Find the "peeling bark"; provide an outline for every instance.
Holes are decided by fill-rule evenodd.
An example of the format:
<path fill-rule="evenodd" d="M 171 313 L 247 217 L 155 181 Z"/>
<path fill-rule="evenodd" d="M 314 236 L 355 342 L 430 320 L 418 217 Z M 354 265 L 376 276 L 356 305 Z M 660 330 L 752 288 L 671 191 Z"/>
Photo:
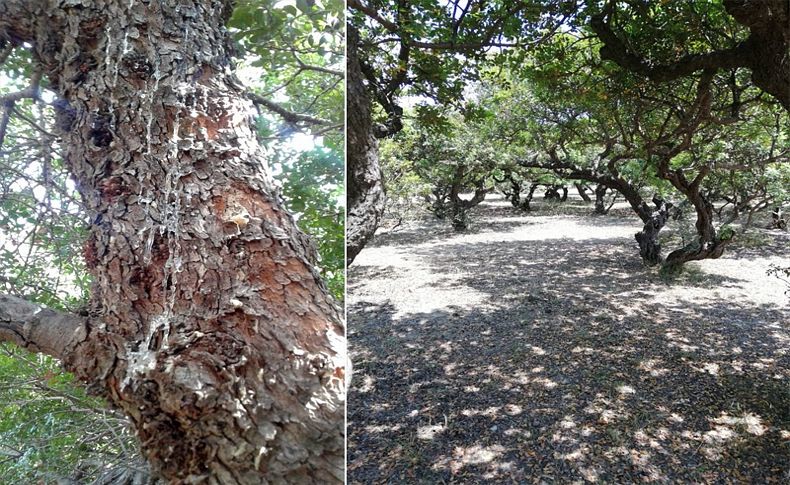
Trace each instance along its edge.
<path fill-rule="evenodd" d="M 348 68 L 347 81 L 347 201 L 348 211 L 346 235 L 347 264 L 351 264 L 356 256 L 373 236 L 379 224 L 385 208 L 385 195 L 382 172 L 378 158 L 378 145 L 374 131 L 371 102 L 365 87 L 358 54 L 359 34 L 355 28 L 348 24 L 348 35 L 347 64 Z"/>
<path fill-rule="evenodd" d="M 252 107 L 232 71 L 224 26 L 232 7 L 228 1 L 54 0 L 50 2 L 0 2 L 0 34 L 17 42 L 30 42 L 59 100 L 56 109 L 68 166 L 93 221 L 84 254 L 95 284 L 85 331 L 60 349 L 65 367 L 130 416 L 154 475 L 175 484 L 342 483 L 344 466 L 345 339 L 340 312 L 314 267 L 315 250 L 284 209 L 268 174 L 264 156 L 252 129 Z"/>

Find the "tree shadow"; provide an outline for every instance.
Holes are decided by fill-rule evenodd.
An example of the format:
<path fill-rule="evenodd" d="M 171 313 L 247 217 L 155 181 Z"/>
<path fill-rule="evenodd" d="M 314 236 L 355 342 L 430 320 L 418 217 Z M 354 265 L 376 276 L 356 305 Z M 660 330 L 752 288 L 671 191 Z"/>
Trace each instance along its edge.
<path fill-rule="evenodd" d="M 757 303 L 728 296 L 755 283 L 746 277 L 698 272 L 669 283 L 641 263 L 627 237 L 519 239 L 466 242 L 432 235 L 433 245 L 397 246 L 413 266 L 352 266 L 350 272 L 349 341 L 355 367 L 348 408 L 349 483 L 502 483 L 596 481 L 607 483 L 658 482 L 720 482 L 779 483 L 789 479 L 790 458 L 790 314 L 786 305 Z M 443 289 L 476 296 L 437 302 L 435 311 L 417 311 L 404 307 L 402 296 L 375 289 L 371 282 L 384 278 L 391 287 L 407 283 L 416 266 L 434 276 L 409 288 L 420 298 L 444 298 Z M 504 239 L 518 224 L 494 223 Z M 487 217 L 501 217 L 502 211 L 491 212 Z"/>
<path fill-rule="evenodd" d="M 521 482 L 538 477 L 563 482 L 576 479 L 600 480 L 606 482 L 663 481 L 716 481 L 738 476 L 752 483 L 780 482 L 787 470 L 790 392 L 787 386 L 787 331 L 776 326 L 783 314 L 774 309 L 741 307 L 722 300 L 707 306 L 678 308 L 655 320 L 657 308 L 648 306 L 628 317 L 617 316 L 616 304 L 603 308 L 583 294 L 561 313 L 549 310 L 553 303 L 548 293 L 511 308 L 493 311 L 460 309 L 413 314 L 393 321 L 393 306 L 358 303 L 349 309 L 349 338 L 355 362 L 355 375 L 349 402 L 349 478 L 352 483 L 438 483 L 453 481 Z M 727 327 L 710 320 L 711 311 L 725 311 L 733 321 L 751 324 Z"/>

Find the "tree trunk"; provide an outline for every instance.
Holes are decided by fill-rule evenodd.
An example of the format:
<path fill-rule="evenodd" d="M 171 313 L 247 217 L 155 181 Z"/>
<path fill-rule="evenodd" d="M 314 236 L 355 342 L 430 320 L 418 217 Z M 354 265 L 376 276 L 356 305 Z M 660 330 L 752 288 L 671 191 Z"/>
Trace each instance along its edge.
<path fill-rule="evenodd" d="M 654 266 L 662 262 L 661 251 L 661 246 L 658 240 L 658 235 L 661 230 L 666 224 L 670 216 L 669 211 L 673 205 L 655 197 L 654 196 L 653 201 L 656 210 L 651 211 L 649 217 L 643 220 L 643 230 L 636 234 L 635 238 L 639 245 L 640 249 L 640 255 L 644 263 L 649 266 Z"/>
<path fill-rule="evenodd" d="M 471 200 L 465 200 L 460 197 L 460 193 L 464 185 L 463 181 L 465 174 L 465 167 L 462 165 L 458 165 L 451 185 L 449 195 L 452 217 L 451 221 L 453 228 L 457 231 L 463 231 L 469 228 L 469 222 L 468 211 L 479 204 L 484 201 L 487 194 L 491 189 L 485 187 L 485 183 L 484 179 L 479 180 L 475 185 L 475 192 Z"/>
<path fill-rule="evenodd" d="M 595 207 L 594 212 L 595 214 L 604 215 L 607 213 L 605 201 L 605 197 L 608 187 L 602 184 L 598 184 L 595 189 L 594 193 L 596 198 L 595 201 Z"/>
<path fill-rule="evenodd" d="M 676 272 L 680 270 L 683 264 L 689 261 L 707 259 L 716 259 L 722 255 L 726 245 L 730 242 L 735 233 L 726 227 L 718 234 L 713 225 L 714 212 L 712 203 L 701 193 L 701 183 L 711 170 L 710 165 L 705 165 L 700 168 L 693 180 L 688 180 L 684 171 L 679 169 L 670 169 L 671 156 L 664 155 L 659 159 L 658 168 L 658 175 L 672 184 L 695 208 L 697 218 L 695 226 L 697 236 L 697 240 L 669 254 L 662 265 L 662 271 L 669 272 Z"/>
<path fill-rule="evenodd" d="M 587 188 L 587 187 L 582 184 L 576 183 L 574 185 L 583 201 L 588 203 L 592 201 L 590 197 L 586 192 Z"/>
<path fill-rule="evenodd" d="M 516 180 L 511 173 L 509 181 L 511 188 L 511 192 L 510 201 L 512 206 L 518 208 L 520 203 L 521 197 L 522 183 Z"/>
<path fill-rule="evenodd" d="M 713 225 L 713 206 L 699 191 L 689 191 L 686 195 L 695 207 L 697 218 L 696 224 L 697 240 L 670 253 L 662 264 L 662 271 L 669 272 L 678 272 L 686 262 L 705 259 L 715 259 L 720 257 L 734 234 L 730 231 L 722 231 L 718 234 Z"/>
<path fill-rule="evenodd" d="M 341 315 L 313 266 L 315 250 L 280 203 L 252 128 L 252 109 L 230 68 L 229 39 L 223 26 L 230 13 L 230 2 L 211 0 L 147 2 L 121 0 L 21 1 L 0 2 L 0 32 L 19 43 L 32 42 L 40 65 L 60 98 L 56 105 L 67 164 L 81 192 L 92 223 L 83 254 L 94 281 L 90 314 L 66 334 L 38 318 L 27 326 L 39 329 L 24 340 L 6 331 L 5 338 L 63 359 L 64 366 L 130 416 L 154 475 L 175 484 L 342 483 L 345 438 L 343 428 L 345 345 Z"/>
<path fill-rule="evenodd" d="M 774 229 L 787 230 L 787 220 L 783 216 L 782 207 L 778 206 L 771 212 L 771 221 L 768 227 L 770 229 Z"/>
<path fill-rule="evenodd" d="M 429 205 L 428 210 L 434 214 L 437 218 L 441 220 L 445 219 L 450 209 L 448 206 L 448 191 L 441 188 L 434 188 L 432 191 L 433 198 L 426 196 L 426 201 Z"/>
<path fill-rule="evenodd" d="M 520 208 L 526 212 L 531 212 L 531 207 L 530 205 L 534 195 L 535 190 L 539 187 L 539 184 L 532 183 L 527 195 L 523 198 L 521 203 Z"/>
<path fill-rule="evenodd" d="M 347 70 L 347 195 L 348 213 L 346 234 L 347 264 L 351 264 L 357 255 L 374 235 L 383 214 L 385 206 L 385 196 L 383 177 L 378 158 L 378 145 L 374 132 L 370 99 L 365 87 L 358 57 L 359 32 L 350 23 L 348 27 Z"/>

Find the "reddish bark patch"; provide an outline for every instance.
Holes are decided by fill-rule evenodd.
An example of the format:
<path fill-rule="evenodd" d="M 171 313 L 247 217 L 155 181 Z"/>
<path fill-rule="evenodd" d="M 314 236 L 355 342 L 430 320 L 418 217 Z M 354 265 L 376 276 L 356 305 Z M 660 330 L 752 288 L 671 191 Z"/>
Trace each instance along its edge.
<path fill-rule="evenodd" d="M 229 198 L 238 204 L 245 207 L 251 216 L 268 220 L 276 224 L 279 219 L 270 202 L 265 199 L 265 196 L 251 187 L 237 182 L 232 182 L 230 185 Z"/>
<path fill-rule="evenodd" d="M 217 138 L 219 130 L 228 128 L 229 124 L 229 120 L 227 115 L 223 113 L 216 113 L 220 116 L 213 116 L 210 114 L 200 114 L 194 118 L 198 127 L 206 131 L 206 140 L 213 140 Z"/>
<path fill-rule="evenodd" d="M 99 17 L 94 17 L 96 18 L 87 19 L 80 22 L 79 27 L 80 33 L 77 39 L 77 43 L 88 50 L 94 50 L 98 45 L 98 41 L 100 34 L 104 28 L 105 23 L 103 19 Z"/>
<path fill-rule="evenodd" d="M 100 181 L 99 188 L 101 194 L 102 200 L 106 202 L 113 202 L 118 196 L 127 195 L 131 192 L 129 188 L 121 177 L 115 176 Z"/>
<path fill-rule="evenodd" d="M 220 196 L 212 197 L 212 205 L 214 209 L 214 213 L 217 217 L 221 217 L 224 212 L 226 207 L 226 203 L 225 198 Z"/>
<path fill-rule="evenodd" d="M 91 270 L 95 269 L 98 263 L 98 258 L 95 238 L 92 234 L 85 242 L 83 245 L 83 257 L 87 267 Z"/>

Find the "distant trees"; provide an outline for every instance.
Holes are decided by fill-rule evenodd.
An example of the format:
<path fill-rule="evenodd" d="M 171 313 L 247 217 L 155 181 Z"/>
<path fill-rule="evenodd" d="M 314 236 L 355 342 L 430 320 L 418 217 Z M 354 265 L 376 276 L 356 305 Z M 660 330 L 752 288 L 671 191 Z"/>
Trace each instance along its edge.
<path fill-rule="evenodd" d="M 458 114 L 447 118 L 442 125 L 424 126 L 417 120 L 410 124 L 393 139 L 384 142 L 385 166 L 398 164 L 397 160 L 406 160 L 407 170 L 417 177 L 419 184 L 401 195 L 406 198 L 419 197 L 425 200 L 425 208 L 441 219 L 449 219 L 456 230 L 466 230 L 469 225 L 469 210 L 484 200 L 487 194 L 494 189 L 494 180 L 491 174 L 496 167 L 499 147 L 485 140 L 484 126 L 478 122 L 471 121 L 467 122 Z M 386 150 L 390 145 L 397 146 L 399 150 Z M 467 198 L 466 193 L 473 193 Z"/>
<path fill-rule="evenodd" d="M 387 116 L 380 118 L 382 126 L 397 129 L 412 123 L 419 134 L 449 128 L 457 133 L 443 136 L 442 149 L 453 145 L 452 138 L 475 140 L 476 147 L 464 146 L 463 156 L 489 149 L 493 153 L 485 164 L 433 149 L 421 157 L 389 151 L 412 160 L 414 173 L 433 187 L 427 194 L 436 213 L 467 213 L 461 203 L 452 208 L 452 180 L 476 196 L 469 203 L 482 199 L 489 184 L 496 184 L 513 206 L 529 211 L 531 198 L 542 183 L 544 196 L 563 200 L 574 183 L 582 199 L 593 201 L 595 213 L 606 214 L 618 197 L 625 200 L 644 225 L 635 237 L 644 263 L 675 272 L 688 261 L 719 257 L 735 235 L 732 224 L 742 221 L 748 226 L 757 212 L 787 203 L 788 140 L 787 65 L 783 60 L 789 45 L 786 2 L 767 1 L 749 10 L 747 1 L 728 0 L 721 4 L 678 1 L 660 2 L 608 2 L 572 6 L 537 1 L 526 9 L 555 14 L 516 33 L 508 31 L 509 21 L 492 17 L 492 28 L 501 28 L 500 51 L 483 56 L 472 45 L 455 52 L 459 43 L 426 42 L 426 36 L 454 35 L 453 25 L 461 20 L 436 20 L 454 6 L 438 7 L 417 17 L 406 1 L 374 14 L 357 5 L 369 20 L 355 20 L 370 44 L 365 54 L 387 68 L 367 74 L 368 92 L 399 85 L 377 102 Z M 658 236 L 682 209 L 691 211 L 694 234 L 666 254 Z M 379 47 L 373 39 L 383 40 L 395 30 L 408 33 L 399 37 L 401 51 Z M 403 111 L 396 99 L 407 92 L 421 99 L 414 109 Z M 432 57 L 447 63 L 447 69 L 411 63 Z M 394 12 L 401 25 L 387 21 L 386 12 Z M 455 3 L 456 13 L 463 19 L 468 13 Z M 770 67 L 763 58 L 772 58 L 777 64 Z M 469 2 L 470 16 L 479 6 Z M 403 31 L 404 20 L 415 30 Z M 560 18 L 564 29 L 553 29 Z M 464 54 L 443 57 L 449 51 Z M 457 98 L 464 83 L 463 100 Z M 594 188 L 590 195 L 582 183 Z"/>
<path fill-rule="evenodd" d="M 528 49 L 548 38 L 575 14 L 575 4 L 562 0 L 532 0 L 515 2 L 471 0 L 467 2 L 454 1 L 443 3 L 430 0 L 349 0 L 350 59 L 358 63 L 360 75 L 349 75 L 349 95 L 365 91 L 370 102 L 357 105 L 352 116 L 358 118 L 349 128 L 349 187 L 347 232 L 350 243 L 348 257 L 350 264 L 375 231 L 385 207 L 381 200 L 385 185 L 378 164 L 378 145 L 370 140 L 392 137 L 403 129 L 404 110 L 401 104 L 401 97 L 408 94 L 424 98 L 417 114 L 426 120 L 437 119 L 437 106 L 459 106 L 467 80 L 477 78 L 480 61 L 491 48 L 517 50 Z M 358 33 L 359 42 L 352 39 Z"/>
<path fill-rule="evenodd" d="M 787 145 L 787 118 L 769 106 L 757 105 L 744 112 L 744 121 L 722 120 L 713 113 L 714 99 L 720 99 L 727 89 L 715 83 L 713 74 L 707 74 L 682 87 L 674 86 L 675 93 L 654 89 L 650 97 L 639 84 L 633 85 L 633 97 L 624 89 L 615 108 L 594 98 L 607 99 L 616 94 L 605 91 L 587 91 L 593 97 L 574 97 L 570 90 L 544 100 L 537 100 L 516 115 L 519 120 L 534 120 L 525 124 L 532 134 L 523 140 L 536 154 L 521 161 L 523 167 L 548 169 L 563 177 L 598 184 L 596 211 L 605 211 L 602 198 L 606 188 L 623 195 L 645 226 L 636 236 L 642 258 L 647 265 L 661 264 L 665 271 L 675 271 L 688 261 L 719 257 L 735 233 L 727 225 L 716 225 L 713 197 L 719 193 L 727 178 L 708 179 L 712 173 L 721 174 L 738 165 L 775 176 L 786 172 L 789 152 Z M 694 211 L 696 238 L 663 257 L 658 235 L 669 220 L 672 205 L 667 198 L 686 201 Z M 748 177 L 757 194 L 741 197 L 741 205 L 734 210 L 743 210 L 743 199 L 754 201 L 761 189 L 767 191 L 767 177 Z M 761 201 L 785 199 L 784 190 L 774 187 L 769 197 L 765 191 Z M 646 201 L 645 189 L 654 192 L 651 204 Z M 570 110 L 564 103 L 573 99 L 575 108 Z M 784 120 L 778 125 L 772 122 L 778 114 Z M 533 85 L 536 97 L 541 98 L 540 88 Z M 510 125 L 518 120 L 510 118 L 502 122 Z M 686 98 L 679 96 L 676 92 L 686 92 Z M 556 83 L 552 88 L 555 94 L 558 89 Z"/>

